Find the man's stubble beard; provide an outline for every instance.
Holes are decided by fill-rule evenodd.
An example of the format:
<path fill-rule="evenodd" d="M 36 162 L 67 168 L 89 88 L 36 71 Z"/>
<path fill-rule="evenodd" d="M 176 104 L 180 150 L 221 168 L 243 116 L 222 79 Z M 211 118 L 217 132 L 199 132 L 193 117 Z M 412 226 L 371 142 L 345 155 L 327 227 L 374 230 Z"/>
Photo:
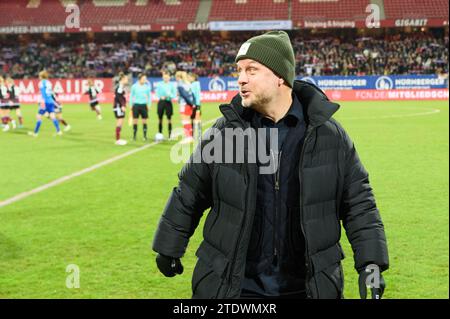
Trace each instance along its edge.
<path fill-rule="evenodd" d="M 244 102 L 244 100 L 242 100 L 242 103 L 241 103 L 244 108 L 250 108 L 256 111 L 258 111 L 264 109 L 266 105 L 267 105 L 272 101 L 272 97 L 271 97 L 266 94 L 260 94 L 256 95 L 255 93 L 255 98 L 253 102 Z"/>

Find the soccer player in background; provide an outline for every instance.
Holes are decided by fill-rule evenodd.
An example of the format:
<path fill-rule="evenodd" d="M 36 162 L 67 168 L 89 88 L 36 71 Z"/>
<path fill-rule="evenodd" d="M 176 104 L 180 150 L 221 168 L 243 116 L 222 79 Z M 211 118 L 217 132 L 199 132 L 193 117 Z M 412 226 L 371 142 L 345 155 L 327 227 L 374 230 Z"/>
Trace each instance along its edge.
<path fill-rule="evenodd" d="M 20 95 L 19 89 L 15 86 L 14 81 L 10 76 L 6 80 L 6 84 L 8 92 L 8 96 L 10 107 L 11 110 L 15 110 L 15 112 L 19 122 L 19 128 L 23 128 L 23 117 L 21 111 L 19 99 L 19 93 Z"/>
<path fill-rule="evenodd" d="M 52 85 L 48 79 L 48 72 L 44 70 L 39 73 L 39 77 L 40 81 L 38 85 L 40 90 L 42 102 L 40 105 L 37 116 L 37 120 L 34 132 L 27 133 L 32 136 L 37 137 L 42 123 L 42 116 L 46 113 L 48 113 L 50 118 L 52 121 L 56 129 L 57 135 L 62 135 L 62 133 L 59 126 L 59 122 L 55 115 L 55 107 L 52 89 Z"/>
<path fill-rule="evenodd" d="M 6 132 L 10 130 L 9 122 L 12 122 L 13 128 L 15 128 L 15 122 L 11 119 L 10 114 L 10 106 L 7 99 L 8 94 L 8 90 L 3 77 L 1 75 L 0 78 L 0 109 L 3 128 L 3 132 Z"/>
<path fill-rule="evenodd" d="M 191 87 L 193 99 L 194 106 L 193 111 L 191 117 L 191 122 L 193 129 L 193 135 L 196 140 L 200 142 L 202 134 L 201 123 L 201 90 L 200 83 L 197 75 L 193 73 L 189 73 L 188 78 L 191 83 Z"/>
<path fill-rule="evenodd" d="M 132 109 L 133 119 L 133 140 L 136 141 L 137 130 L 139 117 L 141 117 L 142 121 L 143 129 L 143 137 L 144 141 L 147 141 L 147 129 L 148 109 L 151 104 L 151 88 L 149 83 L 145 74 L 141 73 L 138 77 L 138 81 L 132 85 L 131 89 L 130 98 L 130 105 Z"/>
<path fill-rule="evenodd" d="M 192 143 L 193 141 L 191 117 L 193 110 L 193 105 L 194 105 L 191 88 L 191 84 L 188 79 L 187 73 L 184 71 L 176 71 L 175 78 L 177 82 L 177 87 L 179 99 L 179 109 L 181 120 L 184 130 L 185 138 L 181 143 Z"/>
<path fill-rule="evenodd" d="M 113 77 L 113 84 L 114 88 L 117 88 L 119 85 L 120 79 L 122 79 L 125 74 L 123 71 L 120 71 L 117 75 Z M 131 128 L 133 120 L 132 114 L 132 110 L 130 107 L 128 120 L 128 124 Z M 127 86 L 126 84 L 125 86 Z M 128 82 L 127 83 L 128 85 Z"/>
<path fill-rule="evenodd" d="M 71 126 L 67 123 L 63 117 L 62 112 L 62 105 L 57 99 L 57 94 L 55 93 L 54 92 L 53 97 L 55 108 L 55 115 L 57 119 L 59 122 L 60 123 L 65 126 L 64 131 L 66 132 L 70 130 L 71 130 Z"/>
<path fill-rule="evenodd" d="M 98 95 L 101 91 L 95 87 L 93 79 L 89 79 L 88 82 L 88 87 L 87 92 L 83 93 L 89 95 L 89 102 L 91 110 L 96 112 L 97 117 L 98 121 L 102 119 L 101 110 L 98 100 Z"/>
<path fill-rule="evenodd" d="M 120 71 L 117 75 L 113 77 L 113 84 L 115 88 L 119 85 L 120 79 L 122 79 L 122 77 L 126 74 L 122 71 Z"/>
<path fill-rule="evenodd" d="M 126 86 L 128 82 L 128 76 L 121 72 L 118 77 L 117 85 L 115 89 L 115 93 L 113 110 L 116 118 L 116 140 L 115 145 L 123 145 L 127 144 L 126 140 L 121 139 L 121 131 L 123 123 L 123 119 L 125 118 L 126 106 Z"/>
<path fill-rule="evenodd" d="M 167 73 L 163 73 L 163 82 L 159 83 L 156 89 L 156 96 L 158 100 L 157 111 L 159 122 L 158 126 L 158 130 L 162 135 L 163 125 L 163 117 L 165 113 L 168 121 L 168 138 L 171 139 L 172 129 L 172 125 L 171 118 L 173 114 L 173 108 L 172 99 L 176 98 L 177 94 L 176 88 L 174 84 L 170 82 L 170 75 Z"/>

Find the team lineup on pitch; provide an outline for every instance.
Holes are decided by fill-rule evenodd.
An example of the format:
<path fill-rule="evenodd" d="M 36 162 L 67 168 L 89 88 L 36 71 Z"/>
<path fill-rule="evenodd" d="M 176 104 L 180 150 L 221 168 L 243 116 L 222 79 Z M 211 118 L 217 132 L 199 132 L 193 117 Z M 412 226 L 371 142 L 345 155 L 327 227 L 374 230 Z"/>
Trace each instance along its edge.
<path fill-rule="evenodd" d="M 51 182 L 31 190 L 26 191 L 4 200 L 0 201 L 0 208 L 26 198 L 29 196 L 56 186 L 71 179 L 87 173 L 126 157 L 130 156 L 147 148 L 152 147 L 163 141 L 155 138 L 155 142 L 142 146 L 137 149 L 131 150 L 124 153 L 96 164 L 90 167 L 85 168 L 80 171 L 69 174 Z M 355 117 L 345 117 L 344 120 L 355 120 L 366 119 L 373 120 L 391 118 L 423 116 L 435 114 L 441 112 L 441 110 L 437 108 L 418 108 L 404 107 L 410 110 L 428 110 L 424 112 L 414 112 L 403 114 L 394 114 L 378 116 L 362 117 L 361 116 Z M 203 123 L 205 130 L 218 119 L 214 118 Z M 179 131 L 178 134 L 174 134 L 173 140 L 176 140 L 183 135 L 183 131 Z M 102 119 L 100 111 L 98 114 L 98 119 Z M 182 162 L 179 160 L 177 161 L 172 161 L 174 164 Z M 187 157 L 183 157 L 183 162 L 186 162 Z"/>

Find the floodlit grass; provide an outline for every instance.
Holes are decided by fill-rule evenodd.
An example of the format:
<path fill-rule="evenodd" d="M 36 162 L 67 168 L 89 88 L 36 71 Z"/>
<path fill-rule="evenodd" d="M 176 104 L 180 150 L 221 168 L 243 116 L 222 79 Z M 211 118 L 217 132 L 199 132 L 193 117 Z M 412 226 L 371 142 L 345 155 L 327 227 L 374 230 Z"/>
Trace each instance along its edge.
<path fill-rule="evenodd" d="M 156 226 L 166 201 L 177 180 L 177 173 L 183 164 L 173 164 L 169 158 L 170 148 L 176 142 L 166 142 L 151 147 L 0 209 L 0 298 L 191 298 L 190 281 L 196 258 L 194 254 L 201 240 L 202 233 L 200 227 L 192 238 L 186 254 L 182 261 L 185 267 L 184 275 L 166 279 L 158 272 L 154 261 L 155 255 L 150 248 Z M 448 298 L 449 279 L 448 238 L 449 195 L 448 166 L 448 102 L 422 102 L 407 101 L 403 102 L 344 102 L 336 115 L 354 141 L 361 158 L 370 174 L 370 179 L 385 226 L 389 248 L 391 267 L 384 275 L 387 285 L 385 298 Z M 0 197 L 2 201 L 141 146 L 144 142 L 130 143 L 123 147 L 114 145 L 114 120 L 110 104 L 103 106 L 104 120 L 98 121 L 86 105 L 65 105 L 64 115 L 74 129 L 61 137 L 53 137 L 54 129 L 50 121 L 44 121 L 40 136 L 34 139 L 25 133 L 34 127 L 36 106 L 23 106 L 27 128 L 0 134 L 1 166 Z M 353 268 L 353 255 L 344 234 L 342 241 L 347 257 L 344 261 L 346 298 L 358 298 L 357 275 Z M 80 267 L 80 289 L 66 289 L 66 267 L 71 263 Z M 217 103 L 202 106 L 204 121 L 220 116 Z M 151 111 L 149 138 L 153 138 L 157 128 L 155 106 Z M 128 141 L 131 136 L 131 128 L 125 125 L 123 135 Z M 176 115 L 173 123 L 179 126 L 179 119 Z M 140 127 L 139 138 L 143 135 Z"/>

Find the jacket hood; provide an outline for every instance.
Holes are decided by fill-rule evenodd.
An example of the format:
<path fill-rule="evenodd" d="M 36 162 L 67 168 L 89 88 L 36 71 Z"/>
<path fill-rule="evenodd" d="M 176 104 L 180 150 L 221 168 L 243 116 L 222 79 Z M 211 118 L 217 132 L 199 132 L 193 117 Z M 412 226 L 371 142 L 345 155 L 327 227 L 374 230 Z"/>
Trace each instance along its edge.
<path fill-rule="evenodd" d="M 305 121 L 312 126 L 319 126 L 331 118 L 334 113 L 341 107 L 336 103 L 331 102 L 323 92 L 322 90 L 313 84 L 302 80 L 294 80 L 293 92 L 297 97 L 302 105 L 304 110 Z M 238 92 L 233 98 L 230 104 L 224 104 L 220 105 L 220 109 L 226 119 L 230 121 L 242 120 L 249 121 L 254 111 L 251 109 L 243 107 L 241 97 Z"/>

